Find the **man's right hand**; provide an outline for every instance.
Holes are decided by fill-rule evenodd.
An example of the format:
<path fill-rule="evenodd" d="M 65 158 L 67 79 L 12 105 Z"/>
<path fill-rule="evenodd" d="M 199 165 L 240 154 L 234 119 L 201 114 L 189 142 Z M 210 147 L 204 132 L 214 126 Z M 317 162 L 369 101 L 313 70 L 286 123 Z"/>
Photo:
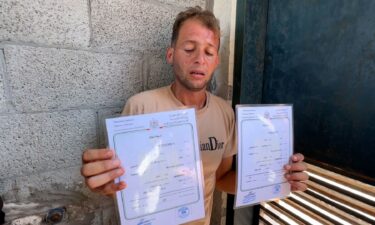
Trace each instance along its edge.
<path fill-rule="evenodd" d="M 91 191 L 100 193 L 104 195 L 111 195 L 120 190 L 126 188 L 125 182 L 121 181 L 115 184 L 114 180 L 124 174 L 124 170 L 121 166 L 120 160 L 114 157 L 116 153 L 112 150 L 108 149 L 88 149 L 83 152 L 82 157 L 82 164 L 81 173 L 85 180 L 86 184 Z"/>

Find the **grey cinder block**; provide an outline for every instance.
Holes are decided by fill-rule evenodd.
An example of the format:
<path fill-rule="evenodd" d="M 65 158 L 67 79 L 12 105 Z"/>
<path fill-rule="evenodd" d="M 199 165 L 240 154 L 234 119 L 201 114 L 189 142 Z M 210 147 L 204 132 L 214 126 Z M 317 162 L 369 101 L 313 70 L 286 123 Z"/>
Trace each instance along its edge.
<path fill-rule="evenodd" d="M 0 190 L 5 201 L 4 210 L 7 216 L 7 220 L 11 221 L 16 219 L 34 215 L 45 216 L 46 212 L 54 208 L 62 207 L 66 207 L 66 217 L 62 224 L 102 224 L 102 208 L 110 208 L 114 206 L 112 198 L 99 195 L 90 191 L 85 187 L 83 179 L 80 174 L 80 165 L 73 167 L 65 168 L 10 179 L 0 180 Z"/>
<path fill-rule="evenodd" d="M 103 215 L 102 214 L 103 219 L 103 225 L 120 225 L 119 221 L 119 217 L 116 206 L 115 208 L 114 206 L 111 207 L 107 207 L 102 209 Z"/>
<path fill-rule="evenodd" d="M 29 42 L 47 45 L 57 45 L 73 47 L 88 47 L 90 38 L 89 15 L 89 9 L 87 0 L 66 0 L 62 1 L 48 0 L 27 1 L 11 0 L 2 0 L 0 3 L 1 14 L 0 40 L 19 42 Z"/>
<path fill-rule="evenodd" d="M 192 0 L 188 1 L 184 0 L 154 0 L 156 1 L 164 4 L 177 6 L 182 7 L 186 7 L 199 6 L 203 8 L 205 8 L 206 4 L 206 0 Z"/>
<path fill-rule="evenodd" d="M 4 80 L 4 74 L 5 70 L 4 66 L 5 66 L 4 62 L 4 58 L 3 49 L 0 49 L 0 108 L 5 101 L 5 97 Z"/>
<path fill-rule="evenodd" d="M 7 96 L 7 89 L 6 91 L 7 84 L 5 80 L 6 72 L 5 64 L 4 53 L 3 49 L 0 49 L 0 114 L 9 113 L 15 112 L 14 107 L 9 100 L 9 96 Z"/>
<path fill-rule="evenodd" d="M 172 7 L 162 4 L 156 4 L 151 1 L 137 1 L 127 0 L 117 1 L 91 0 L 91 15 L 93 38 L 92 47 L 99 49 L 111 50 L 117 52 L 128 49 L 139 50 L 159 50 L 163 51 L 169 45 L 173 22 L 175 17 L 182 8 L 176 7 Z"/>
<path fill-rule="evenodd" d="M 174 77 L 172 67 L 166 63 L 165 56 L 162 54 L 156 54 L 154 55 L 150 55 L 144 58 L 144 60 L 142 66 L 142 73 L 144 85 L 144 89 L 147 90 L 156 88 L 168 85 L 174 80 Z"/>
<path fill-rule="evenodd" d="M 96 124 L 96 112 L 89 110 L 73 110 L 71 111 L 54 112 L 48 113 L 6 115 L 0 116 L 0 130 L 2 131 L 0 137 L 0 143 L 2 147 L 0 153 L 0 177 L 3 179 L 15 176 L 21 176 L 58 168 L 62 168 L 81 164 L 81 154 L 84 149 L 95 147 L 97 143 Z"/>
<path fill-rule="evenodd" d="M 123 107 L 117 107 L 115 108 L 110 108 L 102 109 L 98 111 L 98 115 L 99 133 L 99 146 L 100 148 L 104 148 L 108 146 L 108 142 L 106 126 L 105 119 L 118 117 L 122 115 L 121 114 Z"/>
<path fill-rule="evenodd" d="M 36 111 L 56 109 L 62 109 L 90 107 L 114 106 L 123 105 L 126 99 L 130 96 L 141 91 L 142 86 L 140 73 L 141 57 L 136 55 L 124 54 L 112 54 L 94 53 L 83 51 L 75 51 L 62 49 L 40 48 L 21 46 L 5 46 L 6 63 L 10 81 L 10 88 L 13 98 L 13 102 L 17 110 L 22 111 Z"/>

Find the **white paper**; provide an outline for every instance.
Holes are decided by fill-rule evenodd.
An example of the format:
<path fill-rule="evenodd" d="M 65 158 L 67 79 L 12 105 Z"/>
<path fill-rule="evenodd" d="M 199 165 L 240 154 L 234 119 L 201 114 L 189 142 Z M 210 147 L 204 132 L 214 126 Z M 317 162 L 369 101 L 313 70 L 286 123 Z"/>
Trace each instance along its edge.
<path fill-rule="evenodd" d="M 114 149 L 125 170 L 125 174 L 118 179 L 127 182 L 127 188 L 117 193 L 117 203 L 120 216 L 121 224 L 164 225 L 175 225 L 203 218 L 205 215 L 204 208 L 203 181 L 194 108 L 181 110 L 108 119 L 106 121 L 109 144 L 110 148 Z"/>
<path fill-rule="evenodd" d="M 292 105 L 240 105 L 236 107 L 238 136 L 237 175 L 237 182 L 235 206 L 236 208 L 255 204 L 261 202 L 285 197 L 290 194 L 290 184 L 285 180 L 283 166 L 289 163 L 290 158 L 293 153 L 293 128 Z"/>

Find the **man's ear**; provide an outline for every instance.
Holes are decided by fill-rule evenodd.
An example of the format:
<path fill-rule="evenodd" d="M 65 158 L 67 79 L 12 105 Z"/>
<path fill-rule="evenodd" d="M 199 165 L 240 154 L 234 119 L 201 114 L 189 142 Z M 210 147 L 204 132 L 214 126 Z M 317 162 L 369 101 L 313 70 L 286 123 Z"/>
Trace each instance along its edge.
<path fill-rule="evenodd" d="M 172 47 L 168 47 L 166 54 L 166 59 L 167 63 L 173 65 L 173 60 L 174 48 Z"/>

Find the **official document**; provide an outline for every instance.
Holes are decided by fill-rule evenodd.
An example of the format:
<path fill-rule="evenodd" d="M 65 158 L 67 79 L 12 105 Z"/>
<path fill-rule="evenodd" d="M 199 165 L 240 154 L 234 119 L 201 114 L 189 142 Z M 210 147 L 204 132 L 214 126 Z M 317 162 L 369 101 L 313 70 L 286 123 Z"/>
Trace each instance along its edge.
<path fill-rule="evenodd" d="M 123 117 L 106 120 L 107 131 L 110 148 L 114 149 L 125 170 L 125 174 L 118 179 L 118 181 L 125 181 L 127 186 L 123 191 L 117 192 L 117 203 L 121 224 L 125 225 L 169 225 L 175 225 L 203 218 L 205 214 L 204 208 L 203 179 L 198 141 L 195 114 L 195 109 L 185 109 L 173 111 Z"/>
<path fill-rule="evenodd" d="M 236 192 L 235 207 L 241 207 L 255 204 L 261 202 L 285 197 L 290 194 L 290 184 L 285 180 L 283 166 L 289 163 L 289 159 L 293 153 L 293 128 L 292 105 L 239 105 L 236 107 L 238 135 L 237 176 L 237 185 Z"/>

